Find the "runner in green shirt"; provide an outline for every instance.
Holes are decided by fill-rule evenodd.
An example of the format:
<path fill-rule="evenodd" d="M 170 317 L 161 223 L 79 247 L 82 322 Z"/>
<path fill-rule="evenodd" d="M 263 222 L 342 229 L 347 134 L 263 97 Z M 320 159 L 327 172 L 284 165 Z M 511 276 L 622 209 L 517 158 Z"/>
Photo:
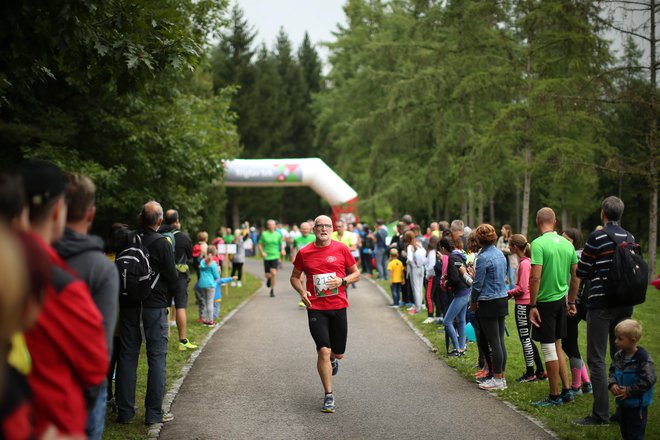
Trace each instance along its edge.
<path fill-rule="evenodd" d="M 546 206 L 538 211 L 536 221 L 541 236 L 531 243 L 531 271 L 529 280 L 530 290 L 529 316 L 533 325 L 532 334 L 533 338 L 541 343 L 549 382 L 549 396 L 544 400 L 531 403 L 535 406 L 548 407 L 557 406 L 574 400 L 570 385 L 564 353 L 561 344 L 561 338 L 566 336 L 568 313 L 575 314 L 575 303 L 567 304 L 566 295 L 569 291 L 569 278 L 570 280 L 570 298 L 575 298 L 579 284 L 579 280 L 576 275 L 577 257 L 573 247 L 569 241 L 555 232 L 556 220 L 554 211 Z M 561 380 L 561 393 L 559 387 L 559 380 Z"/>
<path fill-rule="evenodd" d="M 276 223 L 272 219 L 267 221 L 267 230 L 262 232 L 258 242 L 258 248 L 261 255 L 264 259 L 264 264 L 265 276 L 267 281 L 267 285 L 270 289 L 270 296 L 274 297 L 274 290 L 278 265 L 281 256 L 285 255 L 284 243 L 281 234 L 275 230 Z"/>
<path fill-rule="evenodd" d="M 312 226 L 309 222 L 305 222 L 300 225 L 300 229 L 301 235 L 295 238 L 294 240 L 292 252 L 292 261 L 294 261 L 298 251 L 307 245 L 314 242 L 316 240 L 316 236 L 310 232 L 312 228 Z M 301 300 L 298 304 L 300 308 L 304 309 L 306 307 L 305 303 Z M 303 284 L 306 281 L 302 280 Z"/>

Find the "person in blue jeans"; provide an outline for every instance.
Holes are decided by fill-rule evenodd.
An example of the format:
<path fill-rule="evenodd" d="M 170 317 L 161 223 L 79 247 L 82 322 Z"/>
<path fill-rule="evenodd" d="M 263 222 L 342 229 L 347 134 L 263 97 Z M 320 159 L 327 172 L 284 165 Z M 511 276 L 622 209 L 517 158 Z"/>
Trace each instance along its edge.
<path fill-rule="evenodd" d="M 448 307 L 444 319 L 445 329 L 454 348 L 447 354 L 450 356 L 463 356 L 465 353 L 466 341 L 465 329 L 466 323 L 466 316 L 470 295 L 470 289 L 460 272 L 460 268 L 466 269 L 466 256 L 462 249 L 462 240 L 454 240 L 449 236 L 440 239 L 440 247 L 449 253 L 448 260 L 448 264 L 445 284 L 450 291 L 453 292 L 453 299 Z"/>
<path fill-rule="evenodd" d="M 504 372 L 506 368 L 507 354 L 504 338 L 505 330 L 505 320 L 508 313 L 508 296 L 506 286 L 507 265 L 505 255 L 494 246 L 498 236 L 493 226 L 488 224 L 481 224 L 475 231 L 475 235 L 481 250 L 477 258 L 473 283 L 470 309 L 478 312 L 479 326 L 490 348 L 492 357 L 493 377 L 478 386 L 483 390 L 505 390 L 507 386 L 504 376 Z"/>
<path fill-rule="evenodd" d="M 388 248 L 386 239 L 388 235 L 387 227 L 385 226 L 383 221 L 379 219 L 376 223 L 376 229 L 375 234 L 376 241 L 374 251 L 376 265 L 379 279 L 387 280 L 387 272 L 388 256 L 386 252 Z"/>

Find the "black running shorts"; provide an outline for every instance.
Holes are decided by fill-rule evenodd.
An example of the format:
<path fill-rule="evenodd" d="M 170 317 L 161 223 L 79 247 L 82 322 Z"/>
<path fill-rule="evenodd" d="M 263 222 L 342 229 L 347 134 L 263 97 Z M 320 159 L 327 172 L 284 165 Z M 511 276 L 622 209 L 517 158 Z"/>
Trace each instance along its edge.
<path fill-rule="evenodd" d="M 337 310 L 316 310 L 308 309 L 308 319 L 310 332 L 315 342 L 317 351 L 321 348 L 330 348 L 334 354 L 344 354 L 346 346 L 347 334 L 347 317 L 346 308 Z"/>
<path fill-rule="evenodd" d="M 567 316 L 566 297 L 559 300 L 550 302 L 537 302 L 537 307 L 540 315 L 541 321 L 540 327 L 532 326 L 532 333 L 533 339 L 542 343 L 554 343 L 559 339 L 566 337 L 567 329 Z"/>
<path fill-rule="evenodd" d="M 278 268 L 279 259 L 274 259 L 272 260 L 264 260 L 264 269 L 265 273 L 270 273 L 271 269 L 277 270 Z"/>

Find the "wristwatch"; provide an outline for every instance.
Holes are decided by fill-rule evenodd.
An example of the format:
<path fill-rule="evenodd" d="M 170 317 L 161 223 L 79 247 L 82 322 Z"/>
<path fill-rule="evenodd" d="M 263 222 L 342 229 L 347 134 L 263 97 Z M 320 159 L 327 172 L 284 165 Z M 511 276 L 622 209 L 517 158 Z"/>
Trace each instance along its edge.
<path fill-rule="evenodd" d="M 347 282 L 345 278 L 342 278 L 342 282 L 341 285 L 345 287 L 346 285 L 347 287 Z"/>

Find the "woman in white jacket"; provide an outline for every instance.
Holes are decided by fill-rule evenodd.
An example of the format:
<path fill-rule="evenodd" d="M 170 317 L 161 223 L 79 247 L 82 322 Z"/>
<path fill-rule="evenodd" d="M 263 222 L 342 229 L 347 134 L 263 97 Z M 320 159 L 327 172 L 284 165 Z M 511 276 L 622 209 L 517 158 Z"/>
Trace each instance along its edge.
<path fill-rule="evenodd" d="M 414 301 L 414 306 L 408 310 L 409 314 L 414 314 L 418 313 L 422 310 L 424 271 L 424 267 L 427 261 L 426 252 L 421 244 L 417 242 L 414 231 L 407 231 L 405 234 L 405 244 L 407 265 Z"/>
<path fill-rule="evenodd" d="M 426 286 L 426 301 L 428 316 L 429 317 L 422 322 L 424 323 L 429 323 L 436 322 L 436 318 L 441 317 L 441 312 L 436 301 L 437 297 L 434 297 L 434 282 L 437 246 L 440 239 L 436 236 L 432 235 L 429 239 L 429 242 L 426 248 L 426 263 L 424 268 L 425 272 Z"/>

